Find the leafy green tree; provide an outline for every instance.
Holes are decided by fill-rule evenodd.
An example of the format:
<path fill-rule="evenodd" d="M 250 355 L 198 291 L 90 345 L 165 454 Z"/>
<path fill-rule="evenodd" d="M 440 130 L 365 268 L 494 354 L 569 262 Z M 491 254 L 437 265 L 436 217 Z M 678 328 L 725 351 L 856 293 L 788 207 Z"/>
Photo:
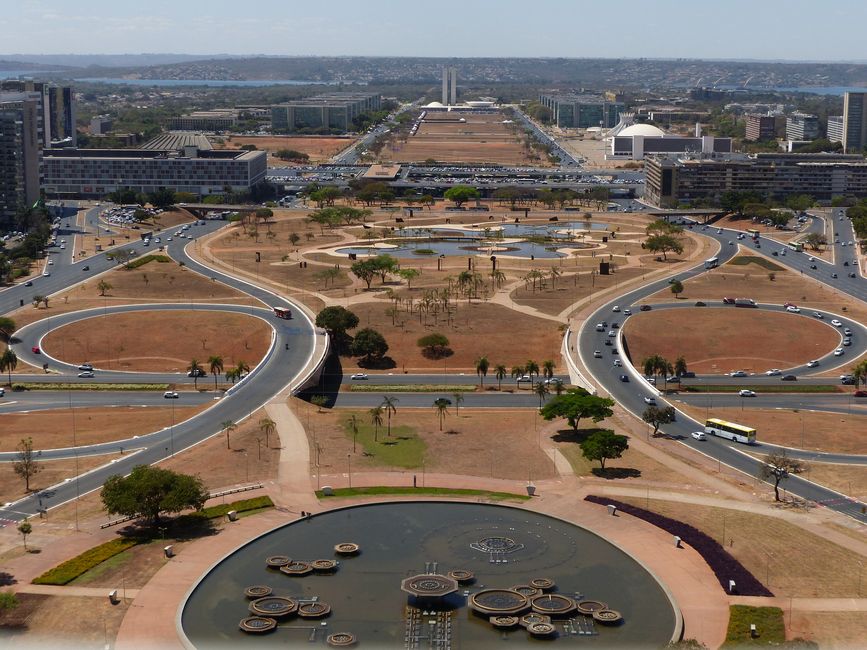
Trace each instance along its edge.
<path fill-rule="evenodd" d="M 318 313 L 316 319 L 316 326 L 325 329 L 330 336 L 337 352 L 343 354 L 350 350 L 351 338 L 348 334 L 347 331 L 358 326 L 359 320 L 355 313 L 341 306 L 333 306 L 325 308 Z"/>
<path fill-rule="evenodd" d="M 387 396 L 383 396 L 383 400 L 381 406 L 384 409 L 387 416 L 387 435 L 391 438 L 391 419 L 393 414 L 396 414 L 396 405 L 399 401 L 398 398 Z"/>
<path fill-rule="evenodd" d="M 449 400 L 444 398 L 440 398 L 435 401 L 433 405 L 437 413 L 439 421 L 439 430 L 442 431 L 443 427 L 444 420 L 448 412 L 448 408 L 450 404 Z"/>
<path fill-rule="evenodd" d="M 17 327 L 15 322 L 12 318 L 4 316 L 0 316 L 0 341 L 8 343 L 12 334 L 16 331 Z"/>
<path fill-rule="evenodd" d="M 207 363 L 208 364 L 210 373 L 214 375 L 215 389 L 216 391 L 218 386 L 217 382 L 218 380 L 218 375 L 222 373 L 224 369 L 224 363 L 222 357 L 218 355 L 213 355 L 208 358 Z"/>
<path fill-rule="evenodd" d="M 584 457 L 591 461 L 598 460 L 603 471 L 605 470 L 605 464 L 606 460 L 620 458 L 625 450 L 628 449 L 628 440 L 627 436 L 615 434 L 612 430 L 602 429 L 593 433 L 580 443 L 581 450 Z"/>
<path fill-rule="evenodd" d="M 479 198 L 479 193 L 476 188 L 466 185 L 461 185 L 459 184 L 452 187 L 444 193 L 444 198 L 453 202 L 456 207 L 460 207 L 468 200 Z"/>
<path fill-rule="evenodd" d="M 775 496 L 775 501 L 780 502 L 779 486 L 782 481 L 789 478 L 790 474 L 796 474 L 802 471 L 803 465 L 799 460 L 789 457 L 784 449 L 782 452 L 768 454 L 765 458 L 765 461 L 760 470 L 760 479 L 767 481 L 773 481 Z"/>
<path fill-rule="evenodd" d="M 648 250 L 654 253 L 662 253 L 663 259 L 667 260 L 667 252 L 674 252 L 678 254 L 682 253 L 684 249 L 682 244 L 676 237 L 669 235 L 653 235 L 646 240 L 645 246 Z"/>
<path fill-rule="evenodd" d="M 417 344 L 422 350 L 423 356 L 430 359 L 440 359 L 444 357 L 449 356 L 452 352 L 449 346 L 449 339 L 444 335 L 440 333 L 432 333 L 417 339 Z"/>
<path fill-rule="evenodd" d="M 822 246 L 827 245 L 828 239 L 823 233 L 811 232 L 806 235 L 802 240 L 805 245 L 809 246 L 813 251 L 820 251 Z"/>
<path fill-rule="evenodd" d="M 10 591 L 2 591 L 0 594 L 0 611 L 9 610 L 13 609 L 19 606 L 19 602 L 17 598 L 16 594 Z"/>
<path fill-rule="evenodd" d="M 101 297 L 105 296 L 107 291 L 109 291 L 114 287 L 104 279 L 102 279 L 97 283 L 97 288 Z"/>
<path fill-rule="evenodd" d="M 33 451 L 33 442 L 31 437 L 20 439 L 13 465 L 14 472 L 25 481 L 25 491 L 30 492 L 29 482 L 31 478 L 37 474 L 42 469 L 35 459 Z"/>
<path fill-rule="evenodd" d="M 172 206 L 175 202 L 175 192 L 172 190 L 164 187 L 160 187 L 155 191 L 148 194 L 148 202 L 154 207 L 160 209 L 164 209 Z"/>
<path fill-rule="evenodd" d="M 672 407 L 659 407 L 651 405 L 646 408 L 642 415 L 643 421 L 654 426 L 653 435 L 656 436 L 661 425 L 670 423 L 675 421 L 675 409 Z"/>
<path fill-rule="evenodd" d="M 411 290 L 411 284 L 412 280 L 421 275 L 421 271 L 417 269 L 411 268 L 404 268 L 397 271 L 397 274 L 403 279 L 407 281 L 407 288 Z"/>
<path fill-rule="evenodd" d="M 670 235 L 676 235 L 682 233 L 683 230 L 681 226 L 672 223 L 665 219 L 656 219 L 645 227 L 646 235 L 651 236 L 663 234 Z"/>
<path fill-rule="evenodd" d="M 371 328 L 365 328 L 360 330 L 356 333 L 351 346 L 352 355 L 363 357 L 362 363 L 367 367 L 382 360 L 389 348 L 384 336 L 377 331 Z"/>
<path fill-rule="evenodd" d="M 2 355 L 0 355 L 0 373 L 7 372 L 9 385 L 11 386 L 11 373 L 17 368 L 18 362 L 18 358 L 13 349 L 7 346 Z"/>
<path fill-rule="evenodd" d="M 101 496 L 105 509 L 111 514 L 132 517 L 147 517 L 155 525 L 159 523 L 161 513 L 177 513 L 189 509 L 201 510 L 208 497 L 208 492 L 200 478 L 153 466 L 137 465 L 127 477 L 116 475 L 109 477 L 103 486 Z"/>
<path fill-rule="evenodd" d="M 484 378 L 487 374 L 490 366 L 490 364 L 486 356 L 482 356 L 475 360 L 475 368 L 476 372 L 479 377 L 480 381 L 480 387 L 483 386 Z"/>
<path fill-rule="evenodd" d="M 27 551 L 27 536 L 32 533 L 32 526 L 26 518 L 20 522 L 17 528 L 18 532 L 22 535 L 25 552 Z"/>
<path fill-rule="evenodd" d="M 502 381 L 505 377 L 507 373 L 506 366 L 502 364 L 497 364 L 494 368 L 494 372 L 498 382 L 498 390 L 501 390 Z"/>
<path fill-rule="evenodd" d="M 670 285 L 670 291 L 674 294 L 676 299 L 682 292 L 683 294 L 684 288 L 683 283 L 679 280 L 674 280 Z"/>
<path fill-rule="evenodd" d="M 541 408 L 540 412 L 543 418 L 548 421 L 558 418 L 565 418 L 573 430 L 577 432 L 579 423 L 582 419 L 589 418 L 597 423 L 613 415 L 614 400 L 591 395 L 586 390 L 579 388 L 566 389 L 563 394 L 556 396 Z"/>
<path fill-rule="evenodd" d="M 351 273 L 361 280 L 365 282 L 368 290 L 371 288 L 371 284 L 377 273 L 373 260 L 368 259 L 358 261 L 352 264 L 350 268 Z"/>

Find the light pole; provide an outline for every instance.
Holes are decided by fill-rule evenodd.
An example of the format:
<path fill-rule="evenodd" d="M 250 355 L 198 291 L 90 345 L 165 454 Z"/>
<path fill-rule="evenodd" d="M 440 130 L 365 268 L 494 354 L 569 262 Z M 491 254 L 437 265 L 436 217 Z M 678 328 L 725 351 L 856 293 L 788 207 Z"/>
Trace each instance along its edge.
<path fill-rule="evenodd" d="M 172 458 L 174 455 L 173 432 L 174 423 L 175 419 L 174 408 L 174 400 L 171 400 L 171 419 L 170 436 L 171 454 Z"/>
<path fill-rule="evenodd" d="M 350 490 L 352 486 L 351 483 L 351 454 L 347 454 L 348 470 L 348 474 L 349 486 Z"/>

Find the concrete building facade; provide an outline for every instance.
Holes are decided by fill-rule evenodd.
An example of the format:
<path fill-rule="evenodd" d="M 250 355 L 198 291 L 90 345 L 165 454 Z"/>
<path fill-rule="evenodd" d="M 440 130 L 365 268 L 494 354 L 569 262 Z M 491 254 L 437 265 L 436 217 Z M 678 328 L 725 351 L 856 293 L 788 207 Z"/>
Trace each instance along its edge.
<path fill-rule="evenodd" d="M 325 94 L 272 106 L 271 111 L 272 132 L 277 133 L 289 133 L 299 131 L 303 129 L 316 130 L 350 131 L 354 130 L 353 120 L 361 114 L 381 110 L 381 98 L 380 94 L 360 93 L 334 93 Z"/>
<path fill-rule="evenodd" d="M 642 160 L 647 156 L 691 153 L 702 154 L 726 154 L 732 151 L 732 139 L 698 135 L 694 137 L 687 137 L 667 134 L 657 127 L 647 124 L 632 124 L 610 138 L 611 146 L 605 158 L 611 160 Z"/>
<path fill-rule="evenodd" d="M 38 108 L 40 114 L 42 147 L 46 149 L 55 146 L 77 146 L 76 118 L 74 92 L 72 87 L 64 86 L 55 86 L 48 83 L 29 80 L 5 80 L 0 83 L 0 99 L 6 93 L 35 93 L 39 95 Z"/>
<path fill-rule="evenodd" d="M 113 127 L 113 120 L 110 115 L 98 115 L 91 118 L 89 129 L 90 135 L 105 135 L 111 131 Z"/>
<path fill-rule="evenodd" d="M 645 199 L 659 207 L 669 207 L 699 199 L 718 200 L 723 193 L 729 191 L 754 191 L 761 195 L 782 198 L 793 195 L 808 194 L 819 200 L 826 200 L 842 195 L 867 196 L 867 162 L 861 155 L 827 154 L 768 154 L 762 153 L 736 159 L 725 159 L 658 157 L 645 159 Z"/>
<path fill-rule="evenodd" d="M 238 123 L 239 118 L 238 111 L 234 109 L 218 109 L 209 111 L 198 111 L 170 119 L 169 128 L 173 130 L 192 131 L 221 131 L 235 127 Z"/>
<path fill-rule="evenodd" d="M 40 134 L 41 123 L 38 98 L 32 93 L 21 93 L 18 99 L 13 98 L 11 93 L 6 93 L 6 99 L 0 100 L 0 222 L 9 225 L 20 207 L 32 205 L 40 198 L 40 191 L 42 171 L 42 150 Z"/>
<path fill-rule="evenodd" d="M 786 126 L 786 139 L 792 141 L 808 141 L 817 139 L 819 136 L 819 121 L 817 116 L 798 112 L 795 112 L 787 117 Z"/>
<path fill-rule="evenodd" d="M 829 116 L 827 126 L 827 139 L 832 142 L 843 142 L 844 125 L 843 116 Z"/>
<path fill-rule="evenodd" d="M 444 67 L 442 71 L 442 104 L 449 106 L 457 104 L 457 68 L 453 67 Z"/>
<path fill-rule="evenodd" d="M 621 102 L 608 100 L 602 97 L 591 95 L 583 95 L 553 93 L 540 95 L 540 103 L 552 111 L 552 120 L 555 125 L 566 128 L 589 128 L 593 127 L 612 128 L 619 122 L 621 112 L 625 111 L 625 105 Z"/>
<path fill-rule="evenodd" d="M 151 192 L 162 187 L 202 195 L 222 193 L 227 186 L 234 191 L 244 191 L 264 180 L 266 173 L 266 153 L 262 151 L 218 150 L 201 151 L 194 147 L 188 147 L 181 151 L 162 151 L 135 149 L 100 150 L 92 149 L 55 149 L 44 152 L 44 187 L 46 195 L 52 198 L 102 196 L 120 188 L 129 188 L 142 192 Z"/>

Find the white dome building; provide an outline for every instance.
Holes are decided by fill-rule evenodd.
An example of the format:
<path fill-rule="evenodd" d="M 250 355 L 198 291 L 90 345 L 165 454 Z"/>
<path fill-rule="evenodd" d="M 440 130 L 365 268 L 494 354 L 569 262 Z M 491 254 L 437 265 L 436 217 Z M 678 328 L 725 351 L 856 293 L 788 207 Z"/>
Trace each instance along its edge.
<path fill-rule="evenodd" d="M 635 136 L 652 137 L 665 137 L 666 133 L 661 129 L 653 125 L 647 124 L 632 124 L 634 125 L 628 126 L 615 135 L 619 137 L 631 137 Z"/>
<path fill-rule="evenodd" d="M 712 154 L 731 153 L 731 138 L 716 138 L 712 136 L 702 136 L 698 127 L 695 136 L 683 136 L 669 134 L 654 125 L 642 123 L 634 123 L 632 114 L 624 113 L 620 123 L 606 135 L 606 139 L 610 141 L 610 151 L 606 155 L 607 160 L 641 160 L 647 155 Z"/>

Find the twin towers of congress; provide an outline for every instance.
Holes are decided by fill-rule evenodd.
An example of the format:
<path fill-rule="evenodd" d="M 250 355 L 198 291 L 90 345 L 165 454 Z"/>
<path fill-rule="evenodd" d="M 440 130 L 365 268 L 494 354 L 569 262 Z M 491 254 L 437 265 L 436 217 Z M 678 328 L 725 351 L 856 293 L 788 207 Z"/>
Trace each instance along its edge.
<path fill-rule="evenodd" d="M 457 89 L 457 68 L 453 67 L 444 67 L 442 71 L 442 104 L 448 106 L 456 105 Z"/>

